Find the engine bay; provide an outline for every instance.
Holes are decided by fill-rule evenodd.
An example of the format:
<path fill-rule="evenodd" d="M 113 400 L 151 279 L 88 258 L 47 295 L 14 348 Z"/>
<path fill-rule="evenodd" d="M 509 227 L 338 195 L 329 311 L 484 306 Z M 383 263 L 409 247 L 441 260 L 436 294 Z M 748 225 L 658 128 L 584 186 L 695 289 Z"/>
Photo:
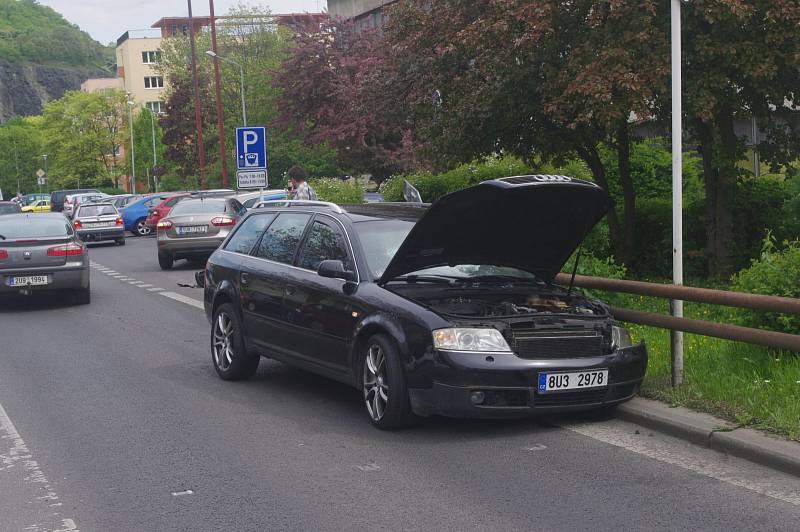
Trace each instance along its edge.
<path fill-rule="evenodd" d="M 447 297 L 421 297 L 416 293 L 414 299 L 441 314 L 464 317 L 481 318 L 515 317 L 554 314 L 566 314 L 580 316 L 606 316 L 608 312 L 604 305 L 589 300 L 577 294 L 571 295 L 550 294 L 544 295 L 530 294 L 526 295 L 506 294 L 465 294 Z"/>

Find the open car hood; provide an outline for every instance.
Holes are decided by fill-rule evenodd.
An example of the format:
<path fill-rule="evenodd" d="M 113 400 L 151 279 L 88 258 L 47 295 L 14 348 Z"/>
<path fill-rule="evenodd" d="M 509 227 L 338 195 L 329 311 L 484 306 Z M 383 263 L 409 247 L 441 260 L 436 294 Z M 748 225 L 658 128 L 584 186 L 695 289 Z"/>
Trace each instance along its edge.
<path fill-rule="evenodd" d="M 611 201 L 607 193 L 596 184 L 564 176 L 536 175 L 511 177 L 493 180 L 444 196 L 434 203 L 415 225 L 390 262 L 381 278 L 382 283 L 408 273 L 435 266 L 470 264 L 487 264 L 517 268 L 534 274 L 550 283 L 588 233 L 610 208 Z"/>

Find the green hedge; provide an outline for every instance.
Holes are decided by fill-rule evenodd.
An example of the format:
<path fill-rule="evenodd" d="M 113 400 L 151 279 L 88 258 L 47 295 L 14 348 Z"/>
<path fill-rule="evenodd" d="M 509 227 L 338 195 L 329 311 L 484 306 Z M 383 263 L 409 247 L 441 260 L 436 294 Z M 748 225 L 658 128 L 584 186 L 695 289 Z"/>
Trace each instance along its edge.
<path fill-rule="evenodd" d="M 364 202 L 364 189 L 359 185 L 333 178 L 324 178 L 310 181 L 310 185 L 314 188 L 320 201 L 326 201 L 339 204 L 359 204 Z"/>

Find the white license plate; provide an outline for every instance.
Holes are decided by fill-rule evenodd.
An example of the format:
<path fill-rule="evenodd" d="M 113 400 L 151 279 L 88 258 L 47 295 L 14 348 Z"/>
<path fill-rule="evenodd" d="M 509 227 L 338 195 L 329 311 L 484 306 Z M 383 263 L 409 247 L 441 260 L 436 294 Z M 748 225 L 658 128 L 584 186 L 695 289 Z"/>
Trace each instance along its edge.
<path fill-rule="evenodd" d="M 84 226 L 90 228 L 103 227 L 107 227 L 115 225 L 115 222 L 88 222 L 90 223 L 85 223 Z"/>
<path fill-rule="evenodd" d="M 186 227 L 180 227 L 176 228 L 178 234 L 200 234 L 207 233 L 207 226 L 188 226 Z"/>
<path fill-rule="evenodd" d="M 608 370 L 589 370 L 570 372 L 540 373 L 538 379 L 538 392 L 544 392 L 604 388 L 608 386 Z"/>
<path fill-rule="evenodd" d="M 48 276 L 44 275 L 37 276 L 23 276 L 15 277 L 13 276 L 8 278 L 8 286 L 40 286 L 49 284 L 49 280 Z"/>

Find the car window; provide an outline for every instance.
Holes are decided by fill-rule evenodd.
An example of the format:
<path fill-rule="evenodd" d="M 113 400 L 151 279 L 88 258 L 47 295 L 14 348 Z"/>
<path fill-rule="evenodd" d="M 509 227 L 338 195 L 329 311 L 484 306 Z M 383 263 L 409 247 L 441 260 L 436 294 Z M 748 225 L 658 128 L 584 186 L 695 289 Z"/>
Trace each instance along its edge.
<path fill-rule="evenodd" d="M 165 201 L 165 206 L 170 207 L 172 207 L 178 203 L 184 197 L 175 197 Z"/>
<path fill-rule="evenodd" d="M 110 215 L 116 215 L 117 213 L 116 209 L 111 205 L 90 205 L 79 208 L 78 213 L 78 217 L 88 217 Z"/>
<path fill-rule="evenodd" d="M 376 277 L 380 277 L 413 227 L 415 222 L 399 220 L 383 220 L 362 222 L 354 224 L 363 248 L 368 265 Z"/>
<path fill-rule="evenodd" d="M 237 214 L 242 212 L 243 207 L 241 203 L 235 199 L 231 199 L 230 201 L 230 205 L 233 214 Z"/>
<path fill-rule="evenodd" d="M 198 199 L 194 200 L 185 200 L 178 203 L 170 212 L 170 216 L 175 216 L 195 214 L 201 214 L 224 213 L 226 209 L 226 203 L 224 199 Z"/>
<path fill-rule="evenodd" d="M 61 216 L 51 217 L 44 217 L 40 215 L 30 216 L 6 217 L 0 218 L 0 234 L 9 240 L 31 238 L 61 237 L 72 233 L 71 226 L 65 217 Z"/>
<path fill-rule="evenodd" d="M 18 213 L 22 210 L 18 205 L 14 204 L 0 204 L 0 214 L 7 214 Z"/>
<path fill-rule="evenodd" d="M 347 270 L 352 270 L 343 234 L 340 229 L 322 220 L 316 220 L 310 230 L 304 244 L 298 266 L 305 269 L 316 271 L 323 260 L 341 260 Z"/>
<path fill-rule="evenodd" d="M 256 251 L 255 256 L 287 264 L 292 263 L 306 224 L 310 218 L 310 214 L 290 213 L 285 213 L 278 216 L 265 233 Z"/>
<path fill-rule="evenodd" d="M 157 198 L 153 198 L 149 200 L 148 200 L 145 202 L 144 203 L 145 206 L 149 208 L 154 206 L 157 202 L 158 200 Z"/>
<path fill-rule="evenodd" d="M 254 197 L 254 198 L 249 199 L 243 203 L 243 206 L 248 209 L 252 208 L 255 205 L 259 198 L 258 197 Z"/>
<path fill-rule="evenodd" d="M 248 217 L 232 236 L 225 247 L 226 251 L 245 254 L 250 254 L 259 238 L 275 217 L 274 213 Z"/>

